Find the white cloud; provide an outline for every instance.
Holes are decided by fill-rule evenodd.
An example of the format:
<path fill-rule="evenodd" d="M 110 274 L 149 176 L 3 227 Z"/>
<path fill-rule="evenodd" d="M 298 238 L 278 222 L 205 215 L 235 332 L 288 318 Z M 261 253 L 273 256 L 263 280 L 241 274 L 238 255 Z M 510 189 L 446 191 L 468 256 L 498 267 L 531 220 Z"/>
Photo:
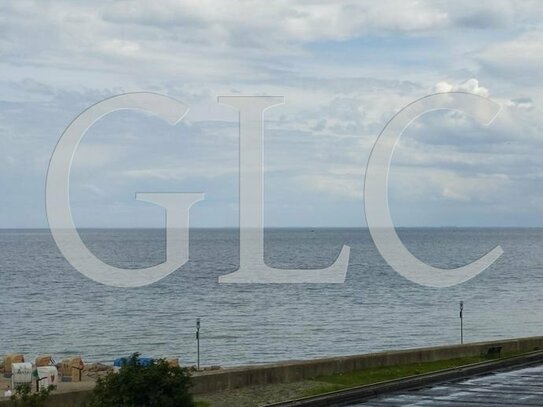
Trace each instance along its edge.
<path fill-rule="evenodd" d="M 466 92 L 478 95 L 485 97 L 489 97 L 489 90 L 486 88 L 479 85 L 479 80 L 472 78 L 462 83 L 456 84 L 452 84 L 445 81 L 440 82 L 436 84 L 435 89 L 436 92 L 444 92 L 459 91 Z"/>
<path fill-rule="evenodd" d="M 306 175 L 296 176 L 296 182 L 304 188 L 316 189 L 322 196 L 330 196 L 334 199 L 341 199 L 346 198 L 360 203 L 363 196 L 363 186 L 364 168 L 352 167 L 354 168 L 335 168 L 326 173 Z"/>
<path fill-rule="evenodd" d="M 131 41 L 127 41 L 116 39 L 104 41 L 99 44 L 99 49 L 107 53 L 112 54 L 116 56 L 130 56 L 135 54 L 140 51 L 140 47 L 138 43 Z"/>
<path fill-rule="evenodd" d="M 214 178 L 237 174 L 239 170 L 235 167 L 231 168 L 226 168 L 225 166 L 221 166 L 219 170 L 215 167 L 200 164 L 200 166 L 194 165 L 179 168 L 179 165 L 160 168 L 136 169 L 122 171 L 118 176 L 124 179 L 124 177 L 137 180 L 147 179 L 170 180 L 179 180 L 201 178 Z"/>
<path fill-rule="evenodd" d="M 411 167 L 397 167 L 392 174 L 389 186 L 394 201 L 415 202 L 477 202 L 489 204 L 500 202 L 504 199 L 503 193 L 511 188 L 511 179 L 505 174 L 466 174 L 436 167 L 430 169 Z"/>
<path fill-rule="evenodd" d="M 448 12 L 432 6 L 427 1 L 382 1 L 377 4 L 371 1 L 338 1 L 334 2 L 312 1 L 290 1 L 282 0 L 271 2 L 227 1 L 166 1 L 159 3 L 149 0 L 139 2 L 121 1 L 103 11 L 104 20 L 113 22 L 158 27 L 167 30 L 188 26 L 196 39 L 204 39 L 204 32 L 208 32 L 207 42 L 218 40 L 222 43 L 235 43 L 270 47 L 275 40 L 285 41 L 304 42 L 322 40 L 341 40 L 350 38 L 376 30 L 393 31 L 418 31 L 439 27 L 449 23 Z"/>
<path fill-rule="evenodd" d="M 538 30 L 524 33 L 513 39 L 496 43 L 491 45 L 475 56 L 485 69 L 506 77 L 510 80 L 517 82 L 522 82 L 531 81 L 543 78 L 543 32 Z"/>

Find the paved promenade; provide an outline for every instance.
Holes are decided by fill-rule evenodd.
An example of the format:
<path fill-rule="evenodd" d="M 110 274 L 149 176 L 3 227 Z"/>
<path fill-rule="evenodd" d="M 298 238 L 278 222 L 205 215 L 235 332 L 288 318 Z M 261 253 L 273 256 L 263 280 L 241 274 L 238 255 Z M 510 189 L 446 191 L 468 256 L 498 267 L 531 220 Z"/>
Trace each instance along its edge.
<path fill-rule="evenodd" d="M 543 364 L 518 370 L 493 374 L 452 383 L 446 383 L 441 385 L 379 397 L 367 402 L 355 405 L 362 407 L 420 406 L 450 407 L 455 406 L 499 407 L 508 406 L 522 407 L 527 406 L 543 406 Z"/>

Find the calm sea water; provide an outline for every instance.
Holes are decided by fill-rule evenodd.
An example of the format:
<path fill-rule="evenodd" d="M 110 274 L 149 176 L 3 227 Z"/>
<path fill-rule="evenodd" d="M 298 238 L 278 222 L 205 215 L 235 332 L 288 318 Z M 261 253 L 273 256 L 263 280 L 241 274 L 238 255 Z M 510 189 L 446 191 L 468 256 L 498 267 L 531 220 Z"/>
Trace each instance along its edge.
<path fill-rule="evenodd" d="M 153 285 L 141 288 L 123 289 L 104 286 L 88 279 L 73 269 L 60 254 L 47 230 L 0 230 L 0 311 L 1 315 L 0 354 L 17 351 L 32 357 L 44 353 L 57 356 L 81 354 L 88 360 L 106 362 L 135 351 L 150 356 L 179 356 L 184 364 L 193 364 L 196 358 L 195 317 L 202 317 L 201 340 L 201 364 L 233 365 L 371 352 L 383 350 L 454 343 L 459 341 L 458 301 L 465 301 L 464 321 L 466 341 L 471 341 L 543 334 L 543 229 L 400 229 L 399 234 L 406 245 L 420 259 L 439 267 L 456 267 L 476 259 L 499 243 L 506 253 L 490 268 L 474 279 L 456 287 L 445 289 L 424 288 L 408 281 L 392 270 L 379 255 L 366 229 L 270 229 L 265 234 L 266 262 L 273 267 L 323 268 L 333 262 L 343 244 L 351 245 L 350 265 L 345 285 L 218 285 L 218 276 L 235 270 L 239 262 L 239 232 L 235 229 L 191 230 L 190 261 L 170 276 Z M 164 232 L 160 230 L 84 230 L 80 232 L 91 250 L 104 261 L 119 267 L 136 268 L 149 266 L 164 261 Z"/>

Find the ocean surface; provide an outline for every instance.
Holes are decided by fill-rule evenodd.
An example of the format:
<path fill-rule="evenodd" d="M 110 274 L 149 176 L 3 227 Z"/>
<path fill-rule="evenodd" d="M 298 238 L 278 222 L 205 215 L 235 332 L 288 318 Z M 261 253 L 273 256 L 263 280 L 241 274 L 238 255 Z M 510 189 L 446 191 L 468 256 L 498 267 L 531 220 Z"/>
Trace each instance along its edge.
<path fill-rule="evenodd" d="M 38 354 L 52 354 L 57 358 L 80 353 L 86 360 L 107 362 L 135 351 L 154 357 L 179 357 L 185 366 L 196 362 L 195 318 L 201 317 L 201 364 L 225 366 L 363 353 L 383 350 L 456 343 L 460 338 L 459 301 L 464 300 L 464 335 L 466 342 L 543 334 L 543 229 L 406 228 L 397 230 L 405 245 L 420 259 L 442 268 L 458 267 L 474 260 L 499 244 L 506 251 L 495 264 L 474 279 L 455 287 L 444 289 L 422 287 L 405 279 L 389 267 L 378 253 L 366 229 L 268 229 L 265 234 L 265 260 L 268 265 L 280 268 L 318 268 L 330 265 L 338 255 L 343 244 L 351 246 L 351 259 L 345 284 L 274 284 L 268 285 L 218 284 L 218 277 L 236 270 L 239 263 L 239 233 L 237 229 L 191 229 L 190 261 L 168 277 L 150 286 L 128 289 L 108 287 L 88 279 L 71 267 L 59 252 L 48 230 L 0 230 L 0 353 L 21 352 L 32 358 Z M 85 243 L 102 260 L 118 267 L 139 268 L 163 262 L 165 257 L 165 233 L 161 230 L 145 229 L 123 230 L 96 230 L 80 230 Z"/>

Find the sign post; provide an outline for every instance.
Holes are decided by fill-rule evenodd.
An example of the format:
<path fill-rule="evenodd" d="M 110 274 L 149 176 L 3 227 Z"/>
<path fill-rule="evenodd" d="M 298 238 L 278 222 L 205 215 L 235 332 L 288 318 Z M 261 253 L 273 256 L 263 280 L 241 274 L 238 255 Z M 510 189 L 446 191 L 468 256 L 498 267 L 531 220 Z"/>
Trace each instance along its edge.
<path fill-rule="evenodd" d="M 464 305 L 463 301 L 460 301 L 460 311 L 459 315 L 460 319 L 460 323 L 461 333 L 460 331 L 461 337 L 461 344 L 463 344 L 463 309 Z"/>
<path fill-rule="evenodd" d="M 197 318 L 196 321 L 196 329 L 197 349 L 197 369 L 200 370 L 200 333 L 199 335 L 200 329 L 200 318 Z"/>

